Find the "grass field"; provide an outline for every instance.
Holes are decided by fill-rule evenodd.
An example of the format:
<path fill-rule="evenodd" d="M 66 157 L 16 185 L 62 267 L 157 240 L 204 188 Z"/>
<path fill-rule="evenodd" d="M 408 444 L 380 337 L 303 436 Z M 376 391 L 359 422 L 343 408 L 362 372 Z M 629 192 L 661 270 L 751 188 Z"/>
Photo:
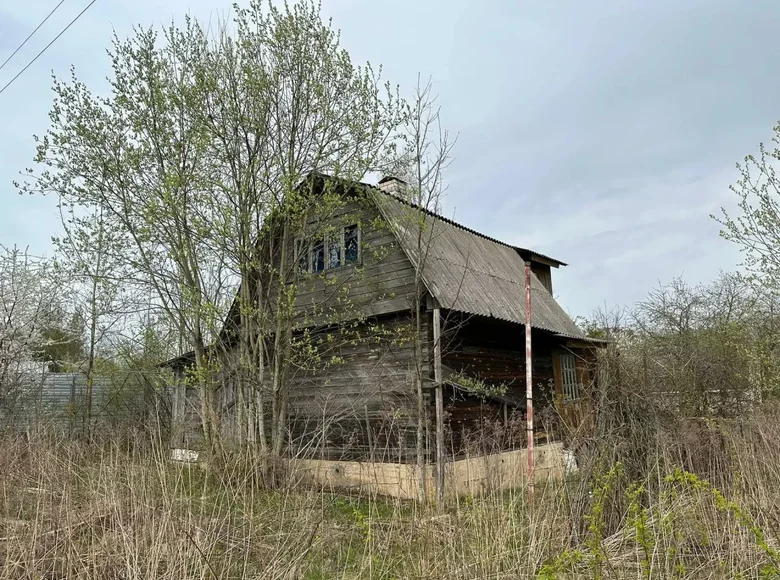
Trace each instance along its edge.
<path fill-rule="evenodd" d="M 212 456 L 206 467 L 176 465 L 167 460 L 166 446 L 134 435 L 95 445 L 36 435 L 33 439 L 7 436 L 0 445 L 0 578 L 486 578 L 731 578 L 780 577 L 780 554 L 777 542 L 780 507 L 780 416 L 769 410 L 740 423 L 696 422 L 680 432 L 659 435 L 642 450 L 623 449 L 624 459 L 603 454 L 573 477 L 537 488 L 534 505 L 529 506 L 523 489 L 460 499 L 444 506 L 344 495 L 299 487 L 263 488 L 259 475 L 262 458 L 248 452 Z"/>

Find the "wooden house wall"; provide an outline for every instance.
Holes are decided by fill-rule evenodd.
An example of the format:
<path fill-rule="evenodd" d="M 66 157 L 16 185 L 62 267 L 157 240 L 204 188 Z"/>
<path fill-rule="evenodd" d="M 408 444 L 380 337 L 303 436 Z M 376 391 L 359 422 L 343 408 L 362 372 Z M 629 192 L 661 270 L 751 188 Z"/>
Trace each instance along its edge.
<path fill-rule="evenodd" d="M 505 398 L 517 401 L 517 406 L 500 403 L 449 389 L 445 404 L 450 434 L 451 446 L 457 454 L 463 452 L 466 439 L 482 439 L 480 445 L 507 447 L 522 445 L 525 413 L 525 336 L 523 327 L 499 321 L 479 318 L 462 319 L 453 317 L 449 329 L 444 332 L 442 360 L 444 366 L 457 373 L 479 379 L 492 386 L 505 385 Z M 540 410 L 551 407 L 554 403 L 556 374 L 553 367 L 553 354 L 559 344 L 558 340 L 546 333 L 534 329 L 532 337 L 534 408 Z M 541 413 L 536 422 L 538 432 L 543 432 L 548 428 Z M 501 432 L 506 426 L 516 428 L 513 433 Z"/>
<path fill-rule="evenodd" d="M 551 295 L 553 291 L 551 269 L 549 265 L 536 262 L 532 262 L 531 269 L 532 271 Z"/>
<path fill-rule="evenodd" d="M 339 458 L 384 458 L 388 460 L 409 460 L 414 448 L 416 421 L 415 367 L 413 345 L 409 339 L 415 291 L 414 268 L 373 204 L 361 199 L 347 199 L 344 204 L 327 218 L 328 224 L 337 228 L 358 223 L 360 231 L 360 258 L 358 262 L 314 274 L 295 272 L 294 333 L 307 329 L 313 339 L 323 339 L 325 353 L 316 368 L 294 370 L 288 380 L 291 438 L 295 451 L 318 457 Z M 222 411 L 223 432 L 230 433 L 235 422 L 235 395 L 229 387 L 216 396 Z M 290 233 L 287 262 L 297 270 L 295 250 L 300 234 Z M 340 320 L 358 320 L 357 326 L 347 325 L 348 338 L 334 324 Z M 315 220 L 304 226 L 304 231 L 317 230 Z M 275 299 L 273 294 L 267 297 L 271 305 Z M 329 364 L 334 357 L 338 362 Z"/>
<path fill-rule="evenodd" d="M 360 225 L 360 262 L 315 274 L 296 274 L 295 329 L 320 327 L 319 337 L 333 336 L 325 363 L 333 356 L 338 362 L 296 370 L 288 380 L 291 440 L 295 451 L 309 456 L 333 459 L 369 459 L 377 461 L 414 461 L 416 421 L 415 362 L 413 342 L 397 340 L 403 334 L 408 334 L 412 322 L 411 309 L 415 293 L 414 268 L 374 206 L 364 200 L 351 199 L 328 219 L 333 226 Z M 506 384 L 506 397 L 525 402 L 525 338 L 523 326 L 490 319 L 449 315 L 445 317 L 443 364 L 450 369 L 495 385 Z M 504 424 L 507 417 L 523 418 L 524 404 L 515 410 L 449 390 L 446 405 L 453 448 L 457 454 L 458 440 L 464 432 L 491 422 Z M 537 410 L 553 405 L 558 377 L 554 369 L 554 355 L 561 342 L 543 331 L 533 331 L 534 403 Z M 323 325 L 352 319 L 366 317 L 355 330 L 362 340 L 344 342 L 339 330 Z M 426 313 L 423 331 L 425 360 L 421 362 L 430 387 L 432 376 L 430 311 Z M 550 266 L 534 263 L 534 271 L 548 290 L 552 290 Z M 296 268 L 295 241 L 299 236 L 289 235 L 287 262 Z M 426 426 L 430 429 L 433 412 L 431 391 L 426 389 Z M 375 341 L 377 324 L 385 330 Z"/>
<path fill-rule="evenodd" d="M 311 345 L 321 341 L 322 360 L 308 368 L 293 366 L 286 381 L 289 392 L 288 423 L 292 454 L 312 458 L 387 461 L 413 461 L 416 457 L 415 442 L 417 418 L 416 372 L 414 343 L 408 339 L 414 321 L 410 312 L 371 318 L 360 325 L 348 329 L 348 335 L 338 328 L 328 328 L 310 334 Z M 216 400 L 219 404 L 223 435 L 234 435 L 237 408 L 235 393 L 231 392 L 231 383 L 227 381 L 227 387 L 221 389 Z M 425 411 L 431 408 L 430 389 L 426 389 Z M 424 359 L 422 368 L 427 369 L 428 361 Z"/>
<path fill-rule="evenodd" d="M 444 330 L 442 363 L 453 370 L 482 380 L 493 385 L 505 384 L 507 396 L 525 401 L 525 332 L 522 326 L 473 317 L 462 321 L 453 319 L 451 330 Z M 534 404 L 545 405 L 553 403 L 554 381 L 552 352 L 558 341 L 545 332 L 532 330 L 532 348 L 534 395 Z"/>
<path fill-rule="evenodd" d="M 295 452 L 317 457 L 360 459 L 412 460 L 416 426 L 416 405 L 414 348 L 410 336 L 415 290 L 415 274 L 413 266 L 373 204 L 364 199 L 346 199 L 344 205 L 327 217 L 328 226 L 339 227 L 358 224 L 360 232 L 360 257 L 357 263 L 313 274 L 297 272 L 296 240 L 303 236 L 292 232 L 288 241 L 287 261 L 295 270 L 294 333 L 308 329 L 311 340 L 323 339 L 323 358 L 314 368 L 295 369 L 288 379 L 291 441 Z M 236 414 L 232 406 L 235 396 L 218 396 L 227 417 L 223 422 L 223 431 L 229 431 Z M 347 336 L 334 324 L 341 320 L 357 321 L 346 326 Z M 309 232 L 321 229 L 314 219 L 302 229 Z"/>
<path fill-rule="evenodd" d="M 297 371 L 290 379 L 290 398 L 291 438 L 298 452 L 314 457 L 364 459 L 379 461 L 410 461 L 414 459 L 417 416 L 416 374 L 417 370 L 413 342 L 408 340 L 413 321 L 409 312 L 377 318 L 357 329 L 362 339 L 338 345 L 343 339 L 335 331 L 335 338 L 326 344 L 336 344 L 332 351 L 339 361 L 324 368 Z"/>
<path fill-rule="evenodd" d="M 592 399 L 595 393 L 596 383 L 596 375 L 597 347 L 589 346 L 585 347 L 580 344 L 565 343 L 553 350 L 553 359 L 555 375 L 555 397 L 559 407 L 560 415 L 567 429 L 576 429 L 587 426 L 588 422 L 593 419 L 592 415 L 593 405 Z M 566 400 L 564 396 L 560 356 L 563 352 L 573 354 L 575 358 L 575 368 L 578 381 L 580 385 L 580 398 L 573 401 Z"/>
<path fill-rule="evenodd" d="M 314 274 L 300 273 L 295 265 L 290 269 L 295 277 L 296 291 L 294 306 L 295 322 L 297 326 L 310 326 L 363 316 L 377 316 L 407 310 L 411 307 L 415 291 L 415 275 L 413 266 L 373 204 L 367 199 L 349 199 L 326 220 L 330 226 L 339 227 L 358 224 L 360 232 L 360 258 L 358 262 Z M 289 264 L 296 265 L 295 242 L 302 234 L 290 233 L 287 258 Z M 317 227 L 317 218 L 312 218 L 303 231 L 314 231 Z"/>

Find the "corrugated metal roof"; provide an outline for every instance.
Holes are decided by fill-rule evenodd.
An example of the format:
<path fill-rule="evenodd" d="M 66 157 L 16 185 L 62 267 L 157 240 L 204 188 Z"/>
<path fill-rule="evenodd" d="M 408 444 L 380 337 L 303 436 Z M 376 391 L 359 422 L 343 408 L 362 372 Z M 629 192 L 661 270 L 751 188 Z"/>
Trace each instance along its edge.
<path fill-rule="evenodd" d="M 422 276 L 427 288 L 443 308 L 523 324 L 525 320 L 525 282 L 524 261 L 515 248 L 474 232 L 429 212 L 422 213 L 419 208 L 378 190 L 375 195 L 377 203 L 385 218 L 393 226 L 402 247 L 415 264 L 423 263 Z M 532 274 L 532 327 L 573 338 L 583 338 L 583 334 L 534 274 Z"/>
<path fill-rule="evenodd" d="M 362 185 L 370 189 L 378 192 L 410 207 L 414 208 L 443 222 L 449 224 L 474 235 L 494 242 L 500 245 L 511 248 L 519 252 L 527 254 L 534 258 L 543 260 L 551 263 L 556 267 L 569 265 L 564 262 L 552 257 L 530 249 L 512 245 L 470 228 L 451 219 L 409 201 L 397 197 L 393 194 L 386 192 L 380 188 L 363 182 Z M 385 178 L 378 183 L 382 183 L 386 178 Z"/>

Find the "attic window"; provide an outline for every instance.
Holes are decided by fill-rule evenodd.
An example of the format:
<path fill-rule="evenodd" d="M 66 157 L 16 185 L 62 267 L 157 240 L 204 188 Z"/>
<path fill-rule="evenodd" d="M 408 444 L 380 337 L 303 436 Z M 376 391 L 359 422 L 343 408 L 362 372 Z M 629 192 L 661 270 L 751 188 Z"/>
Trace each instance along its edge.
<path fill-rule="evenodd" d="M 574 355 L 570 353 L 560 354 L 561 375 L 562 379 L 562 386 L 564 401 L 574 401 L 580 399 L 580 387 L 577 376 L 576 367 L 576 360 Z"/>
<path fill-rule="evenodd" d="M 318 273 L 329 269 L 333 269 L 358 262 L 360 257 L 360 231 L 357 223 L 335 230 L 323 238 L 307 244 L 304 240 L 296 239 L 296 252 L 299 269 L 303 272 Z"/>

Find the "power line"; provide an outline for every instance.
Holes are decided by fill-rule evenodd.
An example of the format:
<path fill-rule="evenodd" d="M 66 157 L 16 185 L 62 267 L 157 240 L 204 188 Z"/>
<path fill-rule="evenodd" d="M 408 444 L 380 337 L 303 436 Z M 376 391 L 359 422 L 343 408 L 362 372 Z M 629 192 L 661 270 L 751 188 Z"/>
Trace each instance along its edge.
<path fill-rule="evenodd" d="M 41 27 L 63 3 L 65 0 L 61 0 L 40 23 L 28 36 L 0 66 L 1 71 L 4 67 L 17 53 Z"/>
<path fill-rule="evenodd" d="M 0 90 L 0 95 L 20 76 L 58 39 L 97 1 L 93 0 L 50 42 L 15 76 Z"/>

